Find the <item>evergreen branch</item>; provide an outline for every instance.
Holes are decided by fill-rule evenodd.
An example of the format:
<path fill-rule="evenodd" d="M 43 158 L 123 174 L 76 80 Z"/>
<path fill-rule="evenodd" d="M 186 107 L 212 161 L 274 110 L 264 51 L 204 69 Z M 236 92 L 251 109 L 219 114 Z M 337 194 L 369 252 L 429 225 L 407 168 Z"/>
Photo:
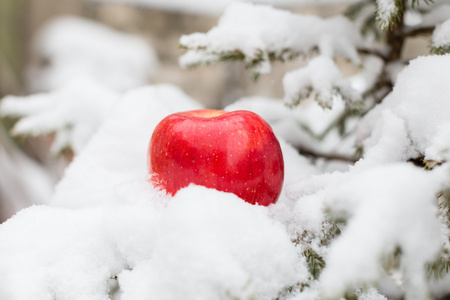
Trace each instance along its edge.
<path fill-rule="evenodd" d="M 435 28 L 436 27 L 422 27 L 424 28 L 419 28 L 407 31 L 405 30 L 402 34 L 404 37 L 405 38 L 413 37 L 427 35 L 431 35 L 433 32 Z"/>
<path fill-rule="evenodd" d="M 441 253 L 438 258 L 427 266 L 427 274 L 429 279 L 437 280 L 442 279 L 445 275 L 449 273 L 450 269 L 450 257 L 449 240 L 447 240 L 447 243 L 444 243 Z M 447 227 L 447 230 L 450 230 L 450 190 L 444 190 L 438 197 L 438 211 L 439 219 L 443 226 Z M 446 239 L 449 239 L 448 235 Z"/>
<path fill-rule="evenodd" d="M 440 55 L 444 55 L 450 53 L 450 45 L 445 45 L 447 46 L 431 47 L 430 52 L 431 54 Z"/>
<path fill-rule="evenodd" d="M 363 10 L 367 5 L 371 5 L 373 4 L 373 0 L 367 0 L 363 1 L 357 2 L 351 5 L 345 10 L 343 14 L 345 16 L 351 20 L 355 21 Z"/>
<path fill-rule="evenodd" d="M 303 253 L 303 255 L 306 259 L 306 261 L 308 265 L 309 270 L 314 280 L 317 280 L 319 277 L 321 272 L 325 266 L 325 262 L 324 259 L 311 248 L 307 248 Z"/>
<path fill-rule="evenodd" d="M 340 224 L 345 224 L 346 220 L 336 220 L 336 222 L 335 222 L 324 224 L 325 225 L 322 231 L 321 232 L 321 236 L 320 243 L 322 246 L 326 246 L 330 244 L 332 240 L 333 240 L 338 236 L 341 234 L 341 229 L 339 225 Z"/>
<path fill-rule="evenodd" d="M 377 22 L 376 15 L 369 15 L 364 21 L 362 27 L 361 32 L 363 36 L 367 36 L 369 33 L 373 33 L 375 38 L 375 40 L 379 41 L 382 39 L 382 35 L 378 26 L 377 27 Z"/>
<path fill-rule="evenodd" d="M 432 263 L 427 266 L 427 274 L 428 278 L 437 280 L 442 279 L 445 275 L 449 273 L 450 269 L 450 259 L 447 251 L 444 251 L 436 261 Z"/>
<path fill-rule="evenodd" d="M 308 287 L 310 286 L 306 283 L 298 282 L 281 290 L 278 295 L 275 299 L 276 300 L 288 299 L 290 295 L 291 295 L 294 293 L 298 293 L 303 292 L 306 287 Z"/>
<path fill-rule="evenodd" d="M 397 246 L 392 253 L 387 254 L 383 257 L 382 262 L 383 267 L 386 271 L 399 270 L 401 267 L 401 263 L 402 249 L 398 246 Z"/>
<path fill-rule="evenodd" d="M 390 31 L 394 30 L 397 26 L 403 22 L 403 16 L 405 9 L 405 0 L 393 0 L 395 8 L 393 9 L 390 7 L 382 7 L 381 0 L 376 1 L 376 19 L 381 29 L 385 30 L 386 29 Z"/>
<path fill-rule="evenodd" d="M 256 79 L 259 77 L 260 73 L 256 71 L 260 65 L 266 61 L 270 63 L 290 61 L 302 55 L 306 55 L 306 53 L 293 51 L 287 48 L 280 51 L 274 51 L 266 53 L 259 49 L 254 57 L 247 57 L 242 51 L 238 49 L 220 52 L 210 51 L 205 47 L 190 48 L 179 43 L 178 48 L 189 51 L 196 51 L 200 53 L 205 53 L 208 57 L 205 59 L 197 60 L 185 66 L 189 69 L 193 69 L 203 65 L 210 65 L 221 62 L 239 61 L 244 62 L 245 69 L 253 72 Z"/>
<path fill-rule="evenodd" d="M 384 61 L 388 60 L 387 59 L 386 55 L 381 52 L 376 50 L 377 49 L 365 48 L 358 48 L 358 51 L 360 54 L 369 55 L 375 56 L 383 60 Z"/>
<path fill-rule="evenodd" d="M 306 147 L 298 146 L 296 148 L 298 152 L 302 155 L 315 159 L 324 159 L 329 161 L 331 160 L 335 160 L 355 164 L 358 160 L 357 156 L 353 157 L 344 155 L 342 155 L 335 153 L 326 153 L 313 150 Z"/>
<path fill-rule="evenodd" d="M 413 163 L 416 166 L 421 167 L 425 170 L 432 170 L 436 167 L 441 165 L 443 163 L 442 161 L 426 160 L 424 155 L 423 155 L 418 156 L 418 157 L 410 159 L 409 162 Z"/>
<path fill-rule="evenodd" d="M 419 4 L 420 0 L 412 0 L 412 7 L 414 10 L 416 5 L 419 6 Z M 429 5 L 434 3 L 434 1 L 432 0 L 422 0 L 426 3 L 425 4 Z"/>

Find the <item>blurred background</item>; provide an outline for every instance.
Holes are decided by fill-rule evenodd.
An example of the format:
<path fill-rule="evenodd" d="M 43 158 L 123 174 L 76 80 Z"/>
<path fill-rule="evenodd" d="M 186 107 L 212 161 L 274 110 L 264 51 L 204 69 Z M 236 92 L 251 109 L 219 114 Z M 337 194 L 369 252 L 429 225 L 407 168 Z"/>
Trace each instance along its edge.
<path fill-rule="evenodd" d="M 42 68 L 51 63 L 51 57 L 42 57 L 47 53 L 40 53 L 37 44 L 42 42 L 42 33 L 54 19 L 70 16 L 75 16 L 103 24 L 114 30 L 137 36 L 145 40 L 154 51 L 159 63 L 149 71 L 148 83 L 168 82 L 179 85 L 186 93 L 210 107 L 221 107 L 242 96 L 257 94 L 282 98 L 281 80 L 285 67 L 296 68 L 292 65 L 276 65 L 272 76 L 264 76 L 255 83 L 239 63 L 232 63 L 191 70 L 182 70 L 178 65 L 178 58 L 183 52 L 177 47 L 179 38 L 184 34 L 207 31 L 216 25 L 218 18 L 225 7 L 231 0 L 222 0 L 212 3 L 202 0 L 181 1 L 143 0 L 103 1 L 59 0 L 1 0 L 0 5 L 0 96 L 33 92 L 49 87 L 37 86 L 30 76 L 30 68 Z M 271 1 L 286 9 L 324 16 L 329 16 L 341 13 L 346 6 L 318 1 L 301 5 L 302 1 Z M 66 35 L 71 36 L 71 32 L 67 30 Z"/>

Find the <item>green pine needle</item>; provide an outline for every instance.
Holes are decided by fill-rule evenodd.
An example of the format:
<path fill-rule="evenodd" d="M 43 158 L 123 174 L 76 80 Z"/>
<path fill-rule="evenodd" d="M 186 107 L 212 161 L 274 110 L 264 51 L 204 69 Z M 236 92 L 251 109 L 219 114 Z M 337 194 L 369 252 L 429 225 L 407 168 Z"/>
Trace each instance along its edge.
<path fill-rule="evenodd" d="M 450 259 L 448 256 L 448 252 L 447 254 L 445 250 L 443 254 L 434 262 L 429 265 L 428 266 L 428 277 L 437 280 L 442 279 L 445 275 L 449 273 L 450 267 Z"/>
<path fill-rule="evenodd" d="M 431 54 L 440 55 L 444 55 L 450 53 L 450 45 L 445 45 L 447 46 L 433 47 L 431 48 L 430 52 Z"/>
<path fill-rule="evenodd" d="M 412 0 L 412 8 L 414 9 L 416 5 L 419 6 L 420 2 L 420 0 Z M 432 0 L 422 0 L 426 3 L 425 4 L 429 5 L 434 3 L 434 1 Z"/>
<path fill-rule="evenodd" d="M 325 262 L 323 258 L 311 248 L 307 248 L 303 253 L 306 259 L 308 266 L 310 272 L 314 280 L 317 280 L 319 277 L 321 272 L 325 266 Z"/>

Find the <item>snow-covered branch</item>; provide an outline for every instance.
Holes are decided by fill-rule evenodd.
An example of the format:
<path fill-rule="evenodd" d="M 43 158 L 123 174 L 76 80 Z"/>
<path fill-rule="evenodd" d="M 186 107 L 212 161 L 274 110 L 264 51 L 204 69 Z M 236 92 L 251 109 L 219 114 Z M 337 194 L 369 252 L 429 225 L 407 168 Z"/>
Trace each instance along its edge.
<path fill-rule="evenodd" d="M 255 73 L 268 73 L 271 69 L 270 65 L 272 61 L 285 61 L 293 58 L 301 54 L 306 54 L 314 49 L 318 49 L 321 55 L 332 57 L 341 55 L 347 58 L 355 64 L 359 64 L 360 60 L 357 54 L 357 47 L 363 43 L 357 30 L 350 21 L 340 16 L 324 19 L 310 15 L 299 15 L 267 6 L 240 2 L 236 2 L 228 6 L 219 21 L 218 25 L 206 33 L 196 33 L 180 37 L 180 46 L 188 50 L 180 59 L 180 64 L 185 67 L 193 66 L 201 64 L 208 64 L 230 59 L 243 60 L 248 68 Z"/>
<path fill-rule="evenodd" d="M 15 135 L 29 135 L 36 136 L 55 132 L 56 134 L 52 147 L 52 153 L 57 154 L 65 148 L 69 147 L 77 154 L 81 151 L 95 132 L 105 119 L 108 114 L 110 109 L 118 99 L 118 94 L 92 81 L 81 80 L 72 82 L 53 92 L 44 93 L 21 97 L 22 96 L 8 96 L 3 99 L 1 103 L 0 110 L 1 115 L 18 118 L 20 120 L 13 126 L 12 133 Z"/>

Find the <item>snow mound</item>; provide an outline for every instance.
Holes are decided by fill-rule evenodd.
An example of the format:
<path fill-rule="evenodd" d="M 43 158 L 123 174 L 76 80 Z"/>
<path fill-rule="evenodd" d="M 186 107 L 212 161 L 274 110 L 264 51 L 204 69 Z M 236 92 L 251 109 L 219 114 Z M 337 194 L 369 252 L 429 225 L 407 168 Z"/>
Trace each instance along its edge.
<path fill-rule="evenodd" d="M 80 299 L 103 300 L 108 299 L 108 282 L 119 286 L 122 300 L 134 300 L 154 298 L 177 299 L 220 299 L 226 297 L 267 299 L 276 297 L 280 290 L 301 280 L 306 268 L 304 262 L 298 255 L 282 225 L 269 217 L 269 211 L 266 207 L 252 206 L 234 195 L 190 185 L 170 200 L 153 189 L 141 190 L 141 195 L 146 197 L 145 201 L 130 203 L 130 194 L 122 194 L 122 198 L 113 204 L 74 210 L 45 206 L 36 206 L 23 210 L 0 227 L 0 278 L 4 283 L 0 288 L 1 299 L 59 299 L 63 300 Z M 135 196 L 136 186 L 131 185 L 126 190 Z"/>
<path fill-rule="evenodd" d="M 160 298 L 162 294 L 168 299 L 203 299 L 244 298 L 267 299 L 276 297 L 281 289 L 305 279 L 298 275 L 304 273 L 306 267 L 303 260 L 298 257 L 294 246 L 281 225 L 276 223 L 268 217 L 268 208 L 249 205 L 236 196 L 197 186 L 190 186 L 177 193 L 165 210 L 160 225 L 161 231 L 158 237 L 153 257 L 138 269 L 124 273 L 119 277 L 130 292 L 124 294 L 124 299 L 141 299 L 138 293 L 143 293 L 149 298 Z"/>

